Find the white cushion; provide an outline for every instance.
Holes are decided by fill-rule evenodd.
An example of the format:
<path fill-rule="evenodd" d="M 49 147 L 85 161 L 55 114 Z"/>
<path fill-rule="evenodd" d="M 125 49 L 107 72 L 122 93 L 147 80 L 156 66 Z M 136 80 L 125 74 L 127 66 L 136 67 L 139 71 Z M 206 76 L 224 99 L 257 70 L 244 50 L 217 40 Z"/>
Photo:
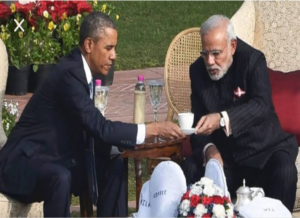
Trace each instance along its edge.
<path fill-rule="evenodd" d="M 186 191 L 187 190 L 186 181 L 185 177 L 182 170 L 179 165 L 174 162 L 170 161 L 164 161 L 155 168 L 150 180 L 150 184 L 149 189 L 150 193 L 150 202 L 151 210 L 150 217 L 177 217 L 178 213 L 177 209 L 180 202 L 181 198 Z"/>
<path fill-rule="evenodd" d="M 140 193 L 139 208 L 138 212 L 133 214 L 134 217 L 150 217 L 150 207 L 149 190 L 149 180 L 145 183 L 144 184 Z"/>

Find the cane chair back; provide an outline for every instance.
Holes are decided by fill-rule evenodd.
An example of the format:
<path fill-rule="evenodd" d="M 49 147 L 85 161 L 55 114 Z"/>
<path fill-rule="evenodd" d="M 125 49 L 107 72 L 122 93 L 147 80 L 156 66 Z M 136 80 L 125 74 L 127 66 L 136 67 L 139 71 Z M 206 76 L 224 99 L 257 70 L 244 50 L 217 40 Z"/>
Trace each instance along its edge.
<path fill-rule="evenodd" d="M 199 57 L 200 53 L 201 44 L 200 31 L 200 27 L 196 28 L 190 28 L 185 30 L 181 32 L 175 37 L 171 43 L 167 52 L 165 63 L 164 76 L 165 81 L 166 93 L 168 104 L 168 121 L 173 119 L 174 112 L 178 113 L 192 110 L 191 109 L 190 96 L 191 90 L 190 86 L 189 69 L 190 65 Z"/>

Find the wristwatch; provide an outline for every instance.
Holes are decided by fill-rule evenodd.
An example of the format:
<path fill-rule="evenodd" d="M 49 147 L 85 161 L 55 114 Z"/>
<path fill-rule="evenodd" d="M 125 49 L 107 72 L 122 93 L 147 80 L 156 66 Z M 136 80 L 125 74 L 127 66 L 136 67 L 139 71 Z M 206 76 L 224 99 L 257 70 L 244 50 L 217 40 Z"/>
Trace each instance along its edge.
<path fill-rule="evenodd" d="M 225 126 L 225 120 L 221 112 L 220 115 L 220 127 L 224 128 Z"/>

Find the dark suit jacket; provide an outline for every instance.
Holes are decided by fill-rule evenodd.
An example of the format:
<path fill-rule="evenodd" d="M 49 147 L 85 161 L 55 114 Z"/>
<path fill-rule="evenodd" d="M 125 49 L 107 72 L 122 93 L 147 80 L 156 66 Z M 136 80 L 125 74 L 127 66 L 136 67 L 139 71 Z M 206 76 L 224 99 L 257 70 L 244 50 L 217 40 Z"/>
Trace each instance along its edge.
<path fill-rule="evenodd" d="M 282 131 L 278 118 L 275 112 L 271 97 L 271 90 L 265 57 L 263 53 L 253 48 L 238 38 L 237 43 L 237 49 L 233 57 L 233 62 L 227 73 L 223 78 L 218 81 L 211 80 L 205 67 L 203 58 L 199 58 L 190 66 L 190 74 L 192 94 L 191 95 L 192 111 L 194 114 L 194 127 L 202 116 L 211 113 L 217 113 L 223 111 L 228 113 L 233 134 L 229 137 L 226 136 L 222 128 L 215 131 L 209 136 L 192 135 L 191 139 L 192 149 L 198 158 L 202 159 L 202 152 L 205 145 L 210 142 L 214 143 L 218 148 L 224 158 L 241 165 L 262 168 L 272 153 L 278 150 L 284 150 L 288 152 L 295 161 L 298 151 L 298 147 L 295 137 Z M 239 87 L 247 93 L 236 100 L 234 98 L 234 90 Z"/>
<path fill-rule="evenodd" d="M 136 142 L 137 130 L 137 125 L 118 122 L 111 122 L 103 117 L 90 98 L 89 89 L 83 66 L 81 54 L 79 49 L 75 49 L 58 63 L 51 74 L 49 74 L 44 83 L 36 93 L 32 97 L 26 106 L 16 126 L 12 131 L 7 142 L 0 152 L 0 191 L 7 192 L 13 194 L 26 194 L 31 192 L 36 182 L 37 176 L 37 172 L 36 168 L 46 162 L 51 162 L 59 164 L 68 168 L 76 167 L 85 173 L 84 158 L 84 151 L 86 146 L 87 140 L 90 136 L 103 143 L 96 143 L 97 150 L 105 155 L 109 155 L 110 149 L 110 144 L 126 147 L 134 147 Z"/>

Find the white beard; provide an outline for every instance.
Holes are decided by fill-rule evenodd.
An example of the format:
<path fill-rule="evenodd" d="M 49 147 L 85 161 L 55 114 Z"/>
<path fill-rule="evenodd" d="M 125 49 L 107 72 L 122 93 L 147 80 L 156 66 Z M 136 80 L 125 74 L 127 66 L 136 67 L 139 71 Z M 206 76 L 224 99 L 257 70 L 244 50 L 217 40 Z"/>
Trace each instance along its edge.
<path fill-rule="evenodd" d="M 215 81 L 217 81 L 224 77 L 224 76 L 227 72 L 233 61 L 233 58 L 230 53 L 230 51 L 228 48 L 228 57 L 225 64 L 222 67 L 218 66 L 206 66 L 206 68 L 211 79 Z M 218 70 L 219 73 L 215 74 L 211 74 L 210 75 L 209 70 Z"/>

